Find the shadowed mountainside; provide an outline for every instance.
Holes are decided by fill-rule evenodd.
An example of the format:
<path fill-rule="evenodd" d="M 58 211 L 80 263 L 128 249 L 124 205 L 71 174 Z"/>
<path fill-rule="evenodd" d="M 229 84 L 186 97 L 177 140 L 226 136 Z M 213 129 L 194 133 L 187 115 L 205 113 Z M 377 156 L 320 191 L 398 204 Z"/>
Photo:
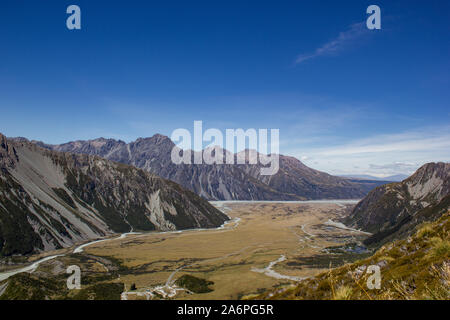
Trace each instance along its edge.
<path fill-rule="evenodd" d="M 158 177 L 146 171 L 127 165 L 111 161 L 95 156 L 58 152 L 44 149 L 24 140 L 9 140 L 0 134 L 0 255 L 27 254 L 70 246 L 78 242 L 132 230 L 174 230 L 178 229 L 218 227 L 229 218 L 197 195 L 173 182 Z"/>

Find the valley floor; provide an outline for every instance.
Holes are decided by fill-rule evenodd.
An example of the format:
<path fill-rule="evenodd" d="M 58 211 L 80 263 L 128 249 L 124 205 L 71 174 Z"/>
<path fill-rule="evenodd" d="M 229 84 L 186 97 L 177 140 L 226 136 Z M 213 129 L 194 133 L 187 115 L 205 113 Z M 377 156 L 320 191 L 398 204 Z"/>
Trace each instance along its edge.
<path fill-rule="evenodd" d="M 207 230 L 188 230 L 180 232 L 133 234 L 91 244 L 78 251 L 73 250 L 65 256 L 46 261 L 37 267 L 33 274 L 44 278 L 53 276 L 62 280 L 66 278 L 65 269 L 71 264 L 79 264 L 81 268 L 81 279 L 82 287 L 94 283 L 124 283 L 125 291 L 120 295 L 120 299 L 150 299 L 161 298 L 184 299 L 238 299 L 288 284 L 293 284 L 302 279 L 316 275 L 325 270 L 362 257 L 366 253 L 356 246 L 358 253 L 351 250 L 352 245 L 368 236 L 357 230 L 347 229 L 342 225 L 334 223 L 354 206 L 354 202 L 338 201 L 310 202 L 217 202 L 213 204 L 223 210 L 233 219 L 222 228 Z M 191 276 L 191 286 L 183 286 L 194 289 L 182 289 L 183 283 L 176 280 L 185 275 Z M 345 247 L 337 255 L 334 247 Z M 196 281 L 204 284 L 199 289 L 194 286 Z M 137 289 L 129 290 L 133 284 Z M 70 297 L 76 293 L 67 293 Z"/>

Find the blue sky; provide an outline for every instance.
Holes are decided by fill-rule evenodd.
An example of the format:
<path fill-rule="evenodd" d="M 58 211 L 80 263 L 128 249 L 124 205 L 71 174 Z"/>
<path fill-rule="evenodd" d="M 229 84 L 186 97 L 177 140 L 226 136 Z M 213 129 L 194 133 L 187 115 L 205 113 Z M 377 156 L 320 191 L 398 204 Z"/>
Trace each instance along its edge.
<path fill-rule="evenodd" d="M 39 1 L 2 0 L 0 4 L 0 96 L 1 132 L 9 136 L 20 136 L 52 143 L 104 136 L 130 141 L 160 133 L 170 136 L 175 128 L 192 129 L 194 120 L 202 120 L 205 128 L 280 128 L 280 153 L 296 156 L 309 166 L 335 174 L 366 173 L 382 176 L 394 173 L 410 173 L 423 163 L 431 161 L 449 161 L 450 157 L 450 41 L 450 3 L 446 1 L 162 1 Z M 371 3 L 381 7 L 382 30 L 369 31 L 365 27 L 366 9 Z M 66 28 L 66 7 L 72 4 L 80 5 L 82 30 L 71 31 Z"/>

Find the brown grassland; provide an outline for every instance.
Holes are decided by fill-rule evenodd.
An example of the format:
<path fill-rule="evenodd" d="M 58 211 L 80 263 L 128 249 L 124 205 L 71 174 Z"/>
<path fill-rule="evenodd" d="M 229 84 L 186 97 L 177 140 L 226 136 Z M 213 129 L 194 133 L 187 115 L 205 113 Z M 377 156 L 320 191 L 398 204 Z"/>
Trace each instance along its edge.
<path fill-rule="evenodd" d="M 210 292 L 198 294 L 179 291 L 174 298 L 185 299 L 237 299 L 269 289 L 295 282 L 284 276 L 309 277 L 328 269 L 330 265 L 342 264 L 345 260 L 355 258 L 350 255 L 339 255 L 338 260 L 332 255 L 323 252 L 324 248 L 341 245 L 355 241 L 363 236 L 357 232 L 339 229 L 323 224 L 330 219 L 337 219 L 348 211 L 351 206 L 331 203 L 227 203 L 229 217 L 241 220 L 235 220 L 222 230 L 195 230 L 176 233 L 149 233 L 141 235 L 131 235 L 126 238 L 91 245 L 85 249 L 85 254 L 99 257 L 112 258 L 121 264 L 120 276 L 116 281 L 123 282 L 128 290 L 134 283 L 138 292 L 144 292 L 152 287 L 164 285 L 170 277 L 173 281 L 186 274 L 213 282 Z M 283 276 L 281 279 L 253 270 L 266 268 L 270 263 L 277 260 L 283 255 L 287 258 L 273 266 L 273 271 Z M 129 295 L 128 299 L 145 298 L 145 296 Z"/>

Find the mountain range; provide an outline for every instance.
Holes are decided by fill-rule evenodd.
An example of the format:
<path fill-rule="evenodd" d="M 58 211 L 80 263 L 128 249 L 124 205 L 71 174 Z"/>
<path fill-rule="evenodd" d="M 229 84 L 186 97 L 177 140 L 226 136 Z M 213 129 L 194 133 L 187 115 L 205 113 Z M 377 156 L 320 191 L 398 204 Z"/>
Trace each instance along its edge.
<path fill-rule="evenodd" d="M 306 166 L 296 158 L 280 155 L 279 171 L 275 175 L 265 176 L 260 174 L 261 164 L 237 164 L 233 165 L 221 164 L 174 164 L 171 160 L 171 152 L 175 145 L 168 137 L 157 134 L 149 138 L 140 138 L 133 142 L 129 143 L 119 140 L 101 138 L 92 140 L 70 142 L 58 145 L 51 145 L 36 141 L 32 142 L 50 150 L 83 154 L 96 155 L 106 159 L 132 165 L 177 183 L 208 200 L 296 200 L 319 199 L 355 199 L 364 197 L 372 188 L 387 182 L 383 181 L 364 181 L 333 176 Z"/>
<path fill-rule="evenodd" d="M 0 255 L 28 254 L 70 246 L 78 242 L 106 236 L 111 234 L 131 231 L 168 230 L 217 227 L 230 219 L 201 197 L 173 182 L 154 175 L 144 170 L 91 155 L 58 152 L 42 148 L 23 139 L 11 140 L 0 134 Z"/>
<path fill-rule="evenodd" d="M 309 168 L 295 158 L 280 155 L 280 168 L 277 174 L 270 176 L 260 176 L 260 164 L 221 165 L 195 164 L 174 164 L 171 160 L 171 152 L 175 144 L 167 137 L 158 134 L 150 138 L 142 138 L 128 144 L 119 140 L 101 138 L 87 141 L 77 141 L 59 145 L 50 145 L 21 138 L 8 139 L 0 134 L 0 255 L 24 254 L 70 246 L 78 242 L 105 236 L 110 234 L 135 230 L 172 230 L 201 227 L 218 227 L 229 218 L 209 204 L 206 200 L 293 200 L 355 198 L 367 196 L 357 204 L 353 211 L 343 222 L 354 227 L 374 234 L 366 240 L 366 244 L 379 244 L 411 232 L 416 225 L 437 215 L 436 207 L 448 207 L 450 164 L 442 163 L 431 163 L 419 168 L 415 174 L 401 182 L 382 184 L 386 181 L 372 181 L 337 177 Z"/>

